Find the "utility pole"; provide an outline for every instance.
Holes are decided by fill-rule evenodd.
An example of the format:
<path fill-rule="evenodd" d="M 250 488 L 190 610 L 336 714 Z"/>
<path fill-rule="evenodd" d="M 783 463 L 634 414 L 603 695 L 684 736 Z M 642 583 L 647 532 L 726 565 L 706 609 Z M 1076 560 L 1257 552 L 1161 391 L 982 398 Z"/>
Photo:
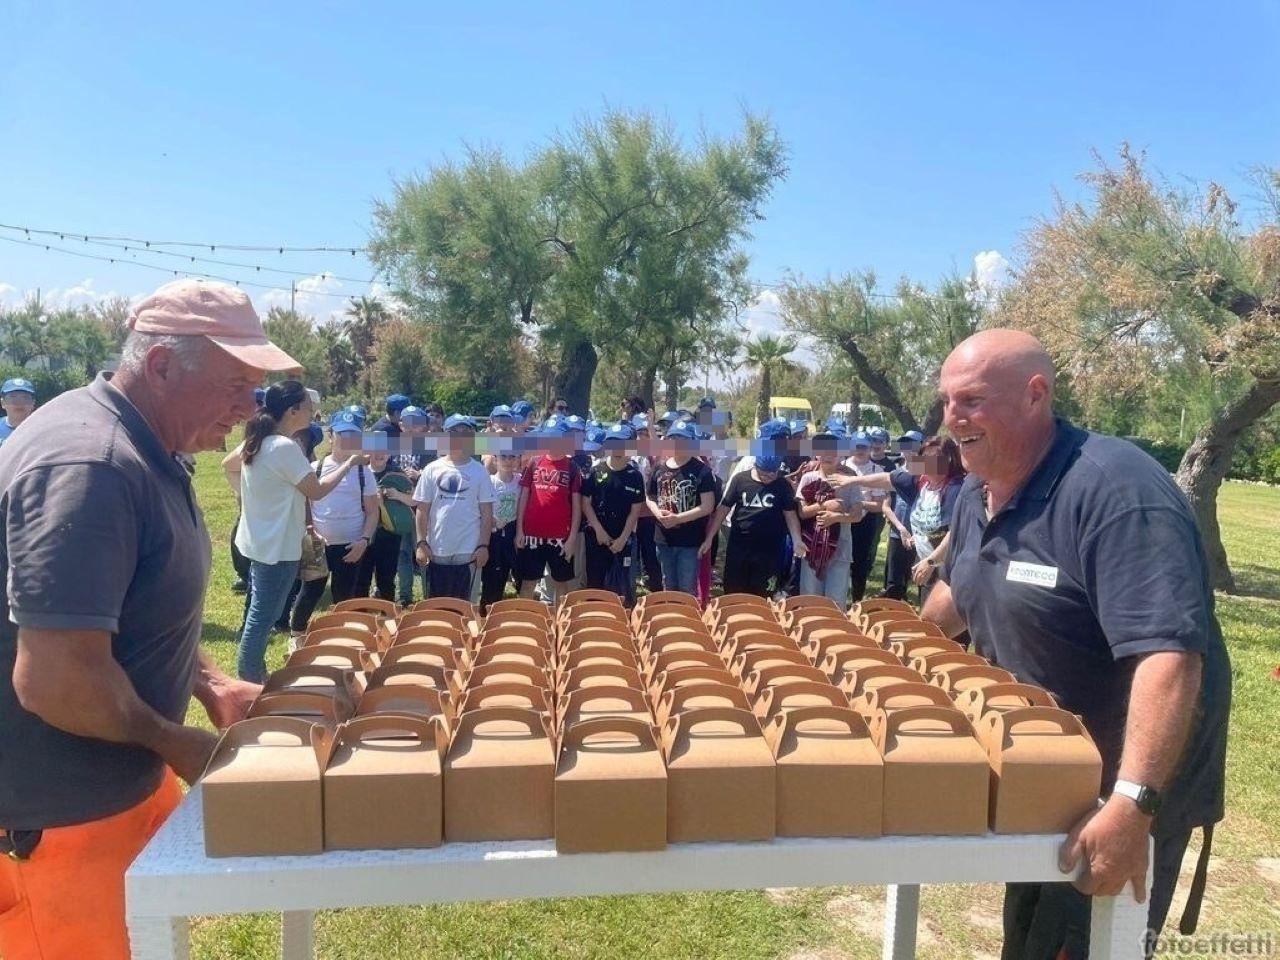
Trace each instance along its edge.
<path fill-rule="evenodd" d="M 295 310 L 296 286 L 296 281 L 291 280 L 291 301 L 290 312 L 294 314 Z"/>

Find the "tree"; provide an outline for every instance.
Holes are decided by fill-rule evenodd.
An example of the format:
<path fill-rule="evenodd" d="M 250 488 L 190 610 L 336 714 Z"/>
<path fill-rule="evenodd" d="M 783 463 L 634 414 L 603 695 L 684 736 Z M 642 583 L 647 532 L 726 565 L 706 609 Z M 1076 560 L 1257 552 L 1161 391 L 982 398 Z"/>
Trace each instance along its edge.
<path fill-rule="evenodd" d="M 813 338 L 818 344 L 847 359 L 859 379 L 905 430 L 919 430 L 932 436 L 941 425 L 942 411 L 936 396 L 937 377 L 944 358 L 959 342 L 977 330 L 987 312 L 986 298 L 974 277 L 947 276 L 932 291 L 903 278 L 893 296 L 879 292 L 874 274 L 869 271 L 813 283 L 789 275 L 778 293 L 785 323 L 793 331 Z"/>
<path fill-rule="evenodd" d="M 303 367 L 302 380 L 313 387 L 326 386 L 328 366 L 323 346 L 316 333 L 312 319 L 294 311 L 278 307 L 271 307 L 263 324 L 268 337 Z"/>
<path fill-rule="evenodd" d="M 1254 229 L 1244 229 L 1236 218 L 1237 206 L 1217 184 L 1200 194 L 1156 183 L 1146 170 L 1144 158 L 1123 148 L 1117 168 L 1103 163 L 1082 178 L 1092 195 L 1086 203 L 1059 202 L 1053 218 L 1038 225 L 1026 239 L 1025 262 L 1001 300 L 999 321 L 1039 335 L 1064 371 L 1074 398 L 1088 411 L 1137 395 L 1172 377 L 1212 384 L 1217 401 L 1183 458 L 1175 478 L 1196 512 L 1215 588 L 1234 593 L 1235 584 L 1220 537 L 1216 510 L 1217 494 L 1241 435 L 1280 401 L 1280 169 L 1258 172 L 1267 205 Z"/>
<path fill-rule="evenodd" d="M 756 340 L 748 342 L 745 347 L 745 357 L 747 364 L 753 367 L 759 372 L 760 382 L 756 408 L 757 423 L 763 423 L 770 418 L 770 400 L 773 390 L 773 381 L 775 374 L 793 369 L 795 365 L 788 359 L 788 355 L 797 347 L 795 341 L 784 337 L 777 337 L 770 335 L 759 335 Z"/>
<path fill-rule="evenodd" d="M 318 326 L 316 333 L 325 357 L 327 372 L 325 387 L 325 394 L 344 395 L 354 390 L 359 378 L 362 367 L 360 359 L 343 329 L 341 324 L 332 321 Z"/>
<path fill-rule="evenodd" d="M 366 296 L 352 297 L 345 313 L 347 318 L 344 324 L 344 331 L 365 374 L 364 379 L 364 391 L 366 396 L 371 396 L 371 371 L 372 351 L 379 329 L 388 321 L 390 314 L 385 304 L 378 299 Z"/>
<path fill-rule="evenodd" d="M 42 305 L 37 300 L 29 300 L 17 309 L 7 311 L 0 315 L 0 351 L 8 359 L 22 368 L 32 361 L 46 355 L 45 317 Z"/>
<path fill-rule="evenodd" d="M 376 358 L 369 371 L 371 382 L 380 392 L 422 396 L 430 388 L 433 374 L 426 347 L 427 333 L 421 325 L 403 320 L 390 320 L 380 325 L 372 351 Z"/>
<path fill-rule="evenodd" d="M 43 352 L 52 370 L 70 366 L 79 370 L 85 378 L 92 378 L 103 368 L 107 360 L 118 348 L 113 331 L 109 324 L 99 319 L 92 309 L 59 310 L 45 319 L 43 338 Z"/>
<path fill-rule="evenodd" d="M 578 409 L 586 410 L 599 363 L 618 363 L 622 353 L 642 370 L 673 372 L 689 360 L 694 327 L 726 322 L 734 302 L 744 299 L 746 260 L 738 248 L 776 181 L 785 173 L 785 152 L 771 124 L 748 116 L 739 135 L 729 140 L 704 139 L 694 151 L 684 147 L 669 128 L 646 115 L 614 111 L 597 121 L 585 121 L 524 164 L 515 164 L 493 151 L 468 150 L 462 165 L 446 164 L 396 186 L 393 201 L 377 205 L 371 256 L 413 312 L 449 333 L 453 347 L 465 356 L 474 342 L 506 344 L 535 328 L 540 342 L 559 356 L 552 387 Z"/>

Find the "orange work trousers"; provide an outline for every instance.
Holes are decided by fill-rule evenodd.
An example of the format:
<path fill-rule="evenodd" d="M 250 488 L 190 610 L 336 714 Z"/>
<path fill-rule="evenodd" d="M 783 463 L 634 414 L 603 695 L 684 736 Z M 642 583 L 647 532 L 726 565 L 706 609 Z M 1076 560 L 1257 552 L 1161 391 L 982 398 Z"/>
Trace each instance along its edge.
<path fill-rule="evenodd" d="M 21 862 L 0 854 L 0 959 L 16 960 L 128 960 L 130 953 L 126 926 L 124 878 L 126 870 L 181 800 L 181 786 L 172 771 L 167 771 L 160 787 L 142 803 L 111 817 L 71 826 L 46 829 L 30 858 Z"/>

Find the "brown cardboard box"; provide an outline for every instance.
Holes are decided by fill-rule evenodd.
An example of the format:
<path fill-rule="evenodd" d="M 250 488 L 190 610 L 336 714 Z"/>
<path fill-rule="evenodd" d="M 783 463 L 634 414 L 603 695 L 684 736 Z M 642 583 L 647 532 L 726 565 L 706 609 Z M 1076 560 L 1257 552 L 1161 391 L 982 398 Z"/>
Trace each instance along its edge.
<path fill-rule="evenodd" d="M 905 663 L 909 663 L 914 658 L 940 652 L 964 652 L 964 648 L 953 640 L 930 636 L 913 636 L 900 639 L 894 639 L 887 647 Z"/>
<path fill-rule="evenodd" d="M 595 662 L 583 664 L 560 674 L 557 691 L 563 696 L 572 690 L 594 686 L 622 684 L 644 691 L 646 686 L 641 673 L 634 668 L 622 663 Z"/>
<path fill-rule="evenodd" d="M 856 616 L 850 615 L 851 621 L 859 625 L 866 634 L 875 636 L 874 628 L 881 623 L 895 621 L 919 621 L 919 616 L 913 611 L 904 612 L 898 609 L 889 609 L 863 610 Z"/>
<path fill-rule="evenodd" d="M 350 716 L 362 691 L 355 672 L 349 669 L 311 664 L 299 666 L 286 666 L 271 673 L 263 687 L 262 693 L 287 692 L 317 692 L 333 697 L 337 703 L 337 714 Z"/>
<path fill-rule="evenodd" d="M 852 708 L 859 712 L 868 722 L 880 712 L 891 712 L 908 707 L 931 705 L 954 709 L 954 705 L 946 693 L 938 687 L 918 680 L 893 682 L 877 686 L 873 680 L 865 689 L 861 697 L 851 703 Z"/>
<path fill-rule="evenodd" d="M 384 628 L 380 617 L 372 613 L 331 611 L 331 612 L 313 617 L 309 623 L 309 631 L 336 627 L 352 629 L 363 629 L 376 636 Z"/>
<path fill-rule="evenodd" d="M 313 723 L 322 723 L 334 729 L 349 716 L 338 713 L 339 703 L 332 697 L 322 693 L 302 692 L 278 692 L 260 694 L 251 705 L 247 713 L 248 718 L 271 716 L 283 716 L 303 719 Z"/>
<path fill-rule="evenodd" d="M 985 752 L 973 735 L 966 717 L 952 707 L 930 706 L 909 707 L 877 715 L 871 729 L 884 759 L 883 828 L 884 835 L 980 835 L 987 831 L 989 769 Z"/>
<path fill-rule="evenodd" d="M 576 689 L 560 702 L 555 729 L 561 730 L 578 722 L 602 716 L 628 716 L 640 719 L 647 723 L 652 723 L 652 715 L 646 695 L 641 691 L 625 685 L 618 684 L 609 686 L 595 686 Z"/>
<path fill-rule="evenodd" d="M 777 784 L 776 807 L 777 835 L 782 836 L 848 837 L 880 837 L 883 817 L 884 762 L 862 717 L 844 706 L 819 705 L 799 707 L 778 711 L 765 726 L 765 735 L 775 756 Z"/>
<path fill-rule="evenodd" d="M 825 681 L 795 680 L 775 684 L 764 689 L 756 699 L 753 711 L 763 722 L 771 719 L 782 711 L 811 706 L 833 706 L 848 710 L 848 700 L 838 688 Z"/>
<path fill-rule="evenodd" d="M 404 714 L 429 718 L 440 717 L 449 723 L 453 717 L 454 703 L 449 693 L 432 687 L 406 684 L 394 684 L 369 690 L 362 696 L 356 711 L 357 716 L 386 713 Z"/>
<path fill-rule="evenodd" d="M 397 632 L 391 649 L 410 643 L 426 641 L 449 645 L 459 657 L 466 653 L 471 645 L 471 638 L 463 632 L 443 624 L 428 624 L 411 627 L 401 627 Z"/>
<path fill-rule="evenodd" d="M 764 648 L 800 652 L 796 641 L 788 635 L 776 628 L 772 630 L 740 630 L 733 638 L 726 640 L 719 650 L 726 663 L 730 663 L 739 655 L 749 651 Z"/>
<path fill-rule="evenodd" d="M 435 689 L 443 694 L 452 695 L 458 690 L 453 681 L 457 675 L 455 671 L 448 670 L 438 664 L 413 661 L 401 661 L 393 663 L 384 663 L 371 675 L 364 696 L 381 687 L 402 685 L 426 687 Z"/>
<path fill-rule="evenodd" d="M 883 645 L 889 646 L 893 640 L 909 637 L 929 636 L 946 640 L 946 635 L 937 624 L 914 618 L 905 618 L 894 620 L 880 620 L 867 631 L 868 635 L 877 640 Z"/>
<path fill-rule="evenodd" d="M 414 609 L 402 615 L 399 622 L 400 630 L 422 626 L 441 627 L 447 632 L 457 632 L 466 635 L 470 633 L 469 625 L 470 621 L 464 615 L 450 610 L 436 609 Z"/>
<path fill-rule="evenodd" d="M 611 591 L 595 588 L 584 588 L 569 592 L 562 600 L 560 605 L 561 609 L 567 609 L 571 610 L 582 603 L 595 602 L 610 604 L 622 608 L 621 597 Z"/>
<path fill-rule="evenodd" d="M 517 613 L 527 615 L 532 614 L 547 622 L 551 621 L 551 612 L 546 605 L 537 600 L 517 598 L 499 600 L 490 606 L 484 622 L 487 624 L 509 613 Z"/>
<path fill-rule="evenodd" d="M 720 668 L 725 665 L 717 653 L 705 650 L 688 650 L 674 649 L 657 655 L 643 664 L 643 672 L 650 682 L 658 675 L 665 671 L 682 667 L 697 666 Z"/>
<path fill-rule="evenodd" d="M 883 665 L 902 666 L 901 661 L 889 651 L 879 648 L 851 648 L 838 646 L 827 652 L 819 663 L 819 667 L 827 677 L 844 688 L 844 681 L 846 677 L 868 666 Z"/>
<path fill-rule="evenodd" d="M 666 693 L 692 683 L 712 682 L 732 687 L 737 685 L 737 681 L 728 670 L 721 665 L 717 667 L 706 667 L 696 666 L 676 668 L 657 674 L 650 685 L 649 691 L 651 700 L 656 706 Z"/>
<path fill-rule="evenodd" d="M 506 639 L 485 642 L 477 646 L 473 652 L 472 663 L 473 669 L 486 664 L 499 662 L 508 663 L 515 662 L 531 664 L 545 671 L 550 665 L 547 652 L 534 641 L 526 639 Z"/>
<path fill-rule="evenodd" d="M 813 667 L 812 661 L 802 652 L 793 648 L 775 647 L 758 647 L 742 653 L 733 659 L 729 666 L 732 673 L 740 679 L 748 676 L 754 671 L 768 666 L 785 663 Z"/>
<path fill-rule="evenodd" d="M 967 665 L 989 665 L 989 661 L 977 654 L 966 652 L 943 651 L 934 653 L 919 655 L 912 658 L 909 665 L 923 676 L 932 681 L 935 675 L 956 666 Z"/>
<path fill-rule="evenodd" d="M 582 666 L 598 663 L 615 663 L 639 672 L 641 663 L 633 649 L 618 643 L 607 643 L 592 641 L 561 655 L 556 671 L 562 676 Z"/>
<path fill-rule="evenodd" d="M 853 649 L 872 650 L 882 650 L 871 638 L 859 633 L 851 633 L 823 627 L 810 632 L 808 641 L 802 645 L 802 649 L 816 665 L 821 665 L 829 654 Z"/>
<path fill-rule="evenodd" d="M 393 600 L 368 597 L 357 597 L 338 602 L 333 607 L 334 612 L 363 612 L 372 613 L 382 621 L 395 620 L 399 617 L 399 609 Z"/>
<path fill-rule="evenodd" d="M 1012 709 L 1006 712 L 991 711 L 984 715 L 977 729 L 987 748 L 991 769 L 991 826 L 995 833 L 1066 833 L 1088 812 L 1096 807 L 1101 785 L 1102 757 L 1078 717 L 1067 711 L 1051 707 L 1033 706 Z"/>
<path fill-rule="evenodd" d="M 626 625 L 626 611 L 620 604 L 595 602 L 584 602 L 562 612 L 555 619 L 562 625 L 570 622 L 581 623 L 591 620 L 600 620 Z"/>
<path fill-rule="evenodd" d="M 493 682 L 505 682 L 511 680 L 533 684 L 549 690 L 554 688 L 548 671 L 530 663 L 515 661 L 498 661 L 474 668 L 466 677 L 467 686 L 471 688 Z"/>
<path fill-rule="evenodd" d="M 394 645 L 382 655 L 381 665 L 388 666 L 403 662 L 426 663 L 434 663 L 447 670 L 465 669 L 471 666 L 467 650 L 454 648 L 445 638 L 416 639 Z"/>
<path fill-rule="evenodd" d="M 649 647 L 664 638 L 672 636 L 694 636 L 711 638 L 711 633 L 701 621 L 692 617 L 673 617 L 669 615 L 661 615 L 653 622 L 642 626 L 636 634 L 637 646 L 642 649 Z"/>
<path fill-rule="evenodd" d="M 669 650 L 703 650 L 718 654 L 719 650 L 716 643 L 709 635 L 691 630 L 675 629 L 668 628 L 667 632 L 651 640 L 646 637 L 641 639 L 639 649 L 643 658 L 652 659 Z"/>
<path fill-rule="evenodd" d="M 934 674 L 931 680 L 954 698 L 966 689 L 976 686 L 986 686 L 1000 682 L 1014 682 L 1015 678 L 1009 671 L 987 664 L 951 665 Z"/>
<path fill-rule="evenodd" d="M 505 625 L 493 627 L 486 626 L 479 634 L 474 646 L 478 648 L 496 642 L 509 641 L 524 642 L 546 650 L 553 648 L 553 633 L 549 630 L 529 624 L 511 623 Z"/>
<path fill-rule="evenodd" d="M 603 716 L 576 722 L 567 728 L 561 745 L 555 781 L 555 835 L 557 851 L 565 853 L 655 850 L 665 848 L 667 831 L 667 773 L 649 721 L 625 716 Z"/>
<path fill-rule="evenodd" d="M 783 614 L 780 618 L 781 625 L 790 633 L 796 633 L 804 630 L 807 624 L 838 622 L 853 628 L 852 624 L 833 607 L 816 607 L 802 608 L 790 613 Z"/>
<path fill-rule="evenodd" d="M 328 644 L 320 643 L 299 648 L 290 654 L 286 662 L 286 666 L 303 666 L 313 664 L 351 670 L 362 678 L 373 671 L 380 663 L 380 655 L 364 649 L 358 649 L 341 644 Z"/>
<path fill-rule="evenodd" d="M 923 682 L 923 678 L 915 671 L 900 663 L 894 664 L 877 664 L 866 666 L 844 674 L 838 686 L 846 694 L 852 706 L 856 709 L 865 704 L 867 695 L 876 687 L 905 682 Z M 863 714 L 867 716 L 865 709 L 859 709 Z"/>
<path fill-rule="evenodd" d="M 234 723 L 223 735 L 213 753 L 202 780 L 205 855 L 212 857 L 316 854 L 323 851 L 324 831 L 321 777 L 332 743 L 332 734 L 324 725 L 293 717 L 265 716 Z"/>
<path fill-rule="evenodd" d="M 536 710 L 550 717 L 554 715 L 554 703 L 549 691 L 531 684 L 518 682 L 493 682 L 468 689 L 462 694 L 458 708 L 458 715 L 483 707 L 506 707 L 511 706 Z"/>
<path fill-rule="evenodd" d="M 976 726 L 984 714 L 990 710 L 1005 711 L 1021 707 L 1034 706 L 1056 707 L 1057 703 L 1049 693 L 1038 686 L 1013 682 L 996 682 L 983 685 L 974 684 L 953 696 L 956 705 Z"/>
<path fill-rule="evenodd" d="M 325 848 L 335 850 L 398 849 L 440 846 L 442 836 L 442 762 L 448 742 L 444 724 L 418 716 L 376 713 L 349 721 L 338 730 L 323 778 Z"/>
<path fill-rule="evenodd" d="M 706 607 L 709 612 L 715 612 L 733 607 L 743 606 L 764 609 L 772 612 L 774 608 L 767 599 L 748 593 L 728 593 L 711 599 Z"/>
<path fill-rule="evenodd" d="M 457 598 L 430 598 L 413 604 L 410 612 L 417 612 L 434 610 L 447 611 L 459 614 L 465 620 L 469 621 L 478 619 L 478 612 L 473 604 L 468 601 Z"/>
<path fill-rule="evenodd" d="M 714 706 L 750 710 L 750 704 L 741 688 L 735 685 L 707 680 L 676 687 L 666 692 L 656 705 L 654 713 L 659 728 L 670 718 L 686 711 Z"/>
<path fill-rule="evenodd" d="M 377 654 L 382 648 L 377 634 L 371 632 L 359 625 L 311 628 L 303 638 L 303 647 L 317 645 L 335 646 L 340 645 Z"/>
<path fill-rule="evenodd" d="M 748 710 L 718 707 L 686 711 L 669 719 L 662 728 L 662 744 L 668 767 L 668 838 L 669 842 L 708 841 L 769 840 L 775 835 L 776 781 L 774 758 L 753 714 Z"/>
<path fill-rule="evenodd" d="M 856 626 L 844 618 L 834 615 L 808 617 L 801 622 L 794 625 L 789 632 L 802 645 L 808 642 L 816 631 L 827 630 L 849 635 L 864 636 Z"/>
<path fill-rule="evenodd" d="M 512 707 L 483 707 L 460 715 L 446 759 L 444 776 L 445 836 L 447 842 L 551 838 L 554 833 L 553 787 L 556 758 L 548 717 L 537 711 Z"/>
<path fill-rule="evenodd" d="M 762 666 L 748 673 L 741 681 L 744 690 L 750 699 L 755 700 L 770 686 L 795 680 L 807 680 L 821 682 L 829 682 L 827 677 L 818 668 L 808 665 L 785 663 L 775 663 Z"/>

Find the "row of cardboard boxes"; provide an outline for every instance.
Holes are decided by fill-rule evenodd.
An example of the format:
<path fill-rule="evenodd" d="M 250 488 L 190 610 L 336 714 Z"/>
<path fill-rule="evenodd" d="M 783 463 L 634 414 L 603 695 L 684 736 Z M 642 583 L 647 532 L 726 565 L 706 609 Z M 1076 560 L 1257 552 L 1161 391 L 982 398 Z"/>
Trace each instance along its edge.
<path fill-rule="evenodd" d="M 206 849 L 210 856 L 314 853 L 324 849 L 428 847 L 443 841 L 553 838 L 562 852 L 657 849 L 669 841 L 766 840 L 772 837 L 1059 832 L 1096 802 L 1102 763 L 1077 717 L 1057 708 L 1047 694 L 970 654 L 894 601 L 870 601 L 844 613 L 821 597 L 796 597 L 777 608 L 755 597 L 718 597 L 703 613 L 684 594 L 649 595 L 630 615 L 611 597 L 583 590 L 555 611 L 532 601 L 503 601 L 482 621 L 467 605 L 423 607 L 397 618 L 393 609 L 340 609 L 318 622 L 285 668 L 274 673 L 247 720 L 227 730 L 204 779 Z"/>

